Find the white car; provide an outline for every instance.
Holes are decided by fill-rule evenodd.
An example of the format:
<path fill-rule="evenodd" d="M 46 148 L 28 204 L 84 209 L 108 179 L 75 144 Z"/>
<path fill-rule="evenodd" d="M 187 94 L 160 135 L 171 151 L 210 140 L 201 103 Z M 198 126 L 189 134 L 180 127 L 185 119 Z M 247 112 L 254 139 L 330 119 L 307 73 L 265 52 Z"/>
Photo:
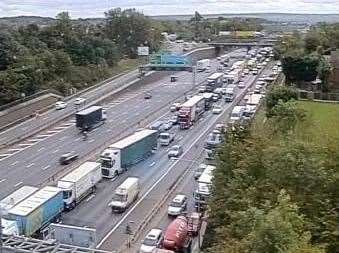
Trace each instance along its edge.
<path fill-rule="evenodd" d="M 160 246 L 163 240 L 163 234 L 161 229 L 158 229 L 154 228 L 147 234 L 145 238 L 142 242 L 139 252 L 142 253 L 149 253 L 153 252 L 156 248 Z"/>
<path fill-rule="evenodd" d="M 238 88 L 243 89 L 241 88 L 245 88 L 245 83 L 242 81 L 240 81 L 238 85 Z"/>
<path fill-rule="evenodd" d="M 77 98 L 76 98 L 74 102 L 75 105 L 80 105 L 85 103 L 86 101 L 86 99 L 81 97 Z"/>
<path fill-rule="evenodd" d="M 183 213 L 187 208 L 187 199 L 186 195 L 182 194 L 179 194 L 175 196 L 175 197 L 171 202 L 168 207 L 168 215 L 173 216 L 177 216 Z"/>
<path fill-rule="evenodd" d="M 65 109 L 67 107 L 67 103 L 62 101 L 59 101 L 55 103 L 55 107 L 57 111 L 58 110 Z"/>
<path fill-rule="evenodd" d="M 215 114 L 219 114 L 223 111 L 222 110 L 221 106 L 215 105 L 214 105 L 212 109 L 212 113 Z"/>

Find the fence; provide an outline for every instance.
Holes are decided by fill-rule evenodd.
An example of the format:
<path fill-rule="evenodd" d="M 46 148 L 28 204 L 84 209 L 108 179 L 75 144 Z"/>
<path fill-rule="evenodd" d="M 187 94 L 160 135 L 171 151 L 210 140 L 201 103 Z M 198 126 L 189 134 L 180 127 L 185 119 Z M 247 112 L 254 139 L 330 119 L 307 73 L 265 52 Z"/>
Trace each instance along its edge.
<path fill-rule="evenodd" d="M 299 99 L 304 100 L 324 101 L 331 102 L 338 102 L 339 100 L 339 93 L 332 93 L 318 92 L 302 90 L 298 90 L 298 95 Z"/>

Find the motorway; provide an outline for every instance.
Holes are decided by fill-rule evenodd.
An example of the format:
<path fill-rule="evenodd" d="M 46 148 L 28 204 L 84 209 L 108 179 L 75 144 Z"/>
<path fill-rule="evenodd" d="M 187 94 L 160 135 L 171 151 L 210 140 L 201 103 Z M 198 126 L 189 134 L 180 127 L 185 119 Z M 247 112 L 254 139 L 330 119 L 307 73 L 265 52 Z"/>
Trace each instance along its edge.
<path fill-rule="evenodd" d="M 138 230 L 138 228 L 150 211 L 166 194 L 179 177 L 191 164 L 186 160 L 196 160 L 200 158 L 203 150 L 203 144 L 206 139 L 207 135 L 211 130 L 216 122 L 225 122 L 225 116 L 219 115 L 214 115 L 210 112 L 206 112 L 202 120 L 191 129 L 186 131 L 179 131 L 179 143 L 183 145 L 185 152 L 181 159 L 177 160 L 168 160 L 166 149 L 161 148 L 153 157 L 135 167 L 110 185 L 110 189 L 104 186 L 102 187 L 104 194 L 97 192 L 96 196 L 83 203 L 81 208 L 73 211 L 64 217 L 65 224 L 79 224 L 92 227 L 97 229 L 97 237 L 99 240 L 98 248 L 106 250 L 120 250 L 127 237 L 124 233 L 125 228 L 128 222 L 133 221 L 132 229 Z M 107 206 L 111 198 L 114 188 L 118 186 L 127 176 L 137 176 L 141 178 L 142 197 L 133 207 L 124 214 L 112 214 L 110 210 Z M 237 100 L 229 104 L 225 104 L 224 108 L 225 114 L 229 114 L 232 108 L 245 93 L 246 89 L 239 91 Z M 246 80 L 247 87 L 253 83 L 255 77 L 251 76 Z M 161 222 L 160 227 L 168 225 L 168 218 L 165 222 Z M 188 180 L 188 184 L 188 188 L 192 188 L 192 180 Z M 80 222 L 78 217 L 84 217 L 85 223 Z M 109 233 L 101 240 L 102 236 L 109 229 Z M 188 174 L 186 177 L 192 178 Z M 185 191 L 186 194 L 191 191 Z"/>
<path fill-rule="evenodd" d="M 162 205 L 158 207 L 150 222 L 143 227 L 142 231 L 139 231 L 139 227 L 133 223 L 132 225 L 132 232 L 137 234 L 134 245 L 132 243 L 132 248 L 128 251 L 126 250 L 127 238 L 126 234 L 122 245 L 120 241 L 120 249 L 124 252 L 137 252 L 141 244 L 141 241 L 152 228 L 159 228 L 165 231 L 167 227 L 173 219 L 167 215 L 167 207 L 176 194 L 181 193 L 185 194 L 189 199 L 187 211 L 191 212 L 195 210 L 194 205 L 193 193 L 197 186 L 197 183 L 193 177 L 195 169 L 199 166 L 200 163 L 207 162 L 203 159 L 204 155 L 203 145 L 207 135 L 205 133 L 195 144 L 192 148 L 192 152 L 190 151 L 179 160 L 177 166 L 176 171 L 184 171 L 185 173 L 182 178 L 182 181 L 172 189 L 172 193 L 167 195 L 167 199 L 164 199 Z M 231 109 L 235 104 L 245 104 L 241 101 L 238 103 L 235 102 L 226 106 L 226 109 L 223 114 L 219 116 L 218 122 L 227 123 Z M 271 71 L 270 67 L 262 71 L 261 75 L 270 73 Z M 253 77 L 247 80 L 247 87 L 250 87 Z M 195 237 L 194 245 L 197 247 L 199 238 Z M 119 243 L 117 240 L 116 246 L 112 242 L 110 247 L 118 247 Z M 212 128 L 213 130 L 214 121 L 212 121 L 212 127 L 210 124 L 208 134 Z M 116 241 L 114 237 L 110 237 L 107 241 L 111 240 Z M 253 86 L 247 89 L 249 90 L 253 90 Z M 140 210 L 136 208 L 136 213 L 140 212 Z M 133 220 L 129 216 L 126 220 Z M 108 250 L 108 247 L 101 247 Z M 162 182 L 161 186 L 165 186 Z M 165 194 L 161 196 L 164 198 Z M 135 217 L 133 217 L 134 221 L 135 221 Z M 167 179 L 171 182 L 171 180 Z"/>
<path fill-rule="evenodd" d="M 127 89 L 123 96 L 120 96 L 113 100 L 104 101 L 104 105 L 107 109 L 107 114 L 108 118 L 106 123 L 90 133 L 87 141 L 82 140 L 81 136 L 74 125 L 74 120 L 70 120 L 62 122 L 53 128 L 41 133 L 11 147 L 11 151 L 16 151 L 14 154 L 0 160 L 0 188 L 1 186 L 0 198 L 5 196 L 22 185 L 35 185 L 39 186 L 48 181 L 53 181 L 62 172 L 73 168 L 79 163 L 75 163 L 69 166 L 61 166 L 57 163 L 59 158 L 64 152 L 73 151 L 79 154 L 80 158 L 95 158 L 99 151 L 115 141 L 133 132 L 138 128 L 145 126 L 156 119 L 163 114 L 162 111 L 168 111 L 169 106 L 176 100 L 180 98 L 192 88 L 192 73 L 188 72 L 176 72 L 179 79 L 175 84 L 171 83 L 168 76 L 154 82 L 132 89 Z M 196 75 L 196 85 L 205 80 L 210 73 L 201 72 Z M 149 100 L 144 100 L 143 95 L 146 90 L 152 92 L 153 98 Z"/>

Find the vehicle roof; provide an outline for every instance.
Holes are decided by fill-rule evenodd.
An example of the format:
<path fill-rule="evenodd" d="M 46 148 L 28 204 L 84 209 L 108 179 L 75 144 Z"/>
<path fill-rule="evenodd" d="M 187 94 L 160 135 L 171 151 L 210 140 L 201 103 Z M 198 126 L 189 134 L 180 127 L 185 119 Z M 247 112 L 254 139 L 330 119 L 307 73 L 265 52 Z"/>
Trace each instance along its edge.
<path fill-rule="evenodd" d="M 22 216 L 26 216 L 28 215 L 49 200 L 59 194 L 62 190 L 59 188 L 51 186 L 45 186 L 45 187 L 39 190 L 21 202 L 9 211 L 10 215 L 11 214 Z"/>
<path fill-rule="evenodd" d="M 201 175 L 198 180 L 198 183 L 202 183 L 211 184 L 212 182 L 213 175 L 213 171 L 216 167 L 211 165 L 207 165 L 205 169 Z"/>
<path fill-rule="evenodd" d="M 207 78 L 208 79 L 217 79 L 223 76 L 225 74 L 221 73 L 216 72 L 218 73 L 214 73 Z"/>
<path fill-rule="evenodd" d="M 192 97 L 187 101 L 183 104 L 182 103 L 182 107 L 190 107 L 196 104 L 202 100 L 204 99 L 204 97 L 200 95 L 196 95 Z"/>
<path fill-rule="evenodd" d="M 162 232 L 162 230 L 157 228 L 152 228 L 154 229 L 151 229 L 148 233 L 145 238 L 153 238 L 151 239 L 158 237 Z"/>
<path fill-rule="evenodd" d="M 115 190 L 123 193 L 125 193 L 125 189 L 126 190 L 139 181 L 139 178 L 137 177 L 129 177 Z"/>
<path fill-rule="evenodd" d="M 92 106 L 88 108 L 76 113 L 78 115 L 86 115 L 98 110 L 102 109 L 102 107 L 100 106 Z"/>
<path fill-rule="evenodd" d="M 37 187 L 29 186 L 22 186 L 22 187 L 13 192 L 9 195 L 0 201 L 0 208 L 7 211 L 12 208 L 19 203 L 25 199 L 38 190 L 38 188 Z"/>
<path fill-rule="evenodd" d="M 109 146 L 109 148 L 122 149 L 129 146 L 130 145 L 141 140 L 146 137 L 154 134 L 157 133 L 157 130 L 145 129 L 138 131 L 131 135 Z"/>
<path fill-rule="evenodd" d="M 97 169 L 100 164 L 101 163 L 93 162 L 85 162 L 77 168 L 62 178 L 60 181 L 75 182 L 79 181 L 82 177 L 86 175 L 92 171 Z"/>
<path fill-rule="evenodd" d="M 246 107 L 244 106 L 235 106 L 232 111 L 232 113 L 237 113 L 244 109 Z"/>
<path fill-rule="evenodd" d="M 173 202 L 182 202 L 186 197 L 186 195 L 182 194 L 178 194 L 174 197 Z"/>

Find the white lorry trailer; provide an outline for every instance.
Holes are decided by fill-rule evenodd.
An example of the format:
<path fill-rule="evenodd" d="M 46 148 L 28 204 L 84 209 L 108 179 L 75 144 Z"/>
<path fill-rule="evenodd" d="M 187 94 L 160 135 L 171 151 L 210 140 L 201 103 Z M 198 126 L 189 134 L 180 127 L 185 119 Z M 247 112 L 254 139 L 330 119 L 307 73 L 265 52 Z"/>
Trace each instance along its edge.
<path fill-rule="evenodd" d="M 100 157 L 102 166 L 102 171 L 103 177 L 108 178 L 113 178 L 124 171 L 129 167 L 150 156 L 157 147 L 158 130 L 143 129 L 111 145 L 106 149 L 102 153 Z"/>
<path fill-rule="evenodd" d="M 37 191 L 38 189 L 37 187 L 29 186 L 22 186 L 22 187 L 18 189 L 0 201 L 0 212 L 5 216 L 9 211 L 11 209 Z M 5 235 L 19 235 L 19 230 L 16 221 L 10 220 L 8 220 L 4 218 L 1 219 L 2 233 Z"/>
<path fill-rule="evenodd" d="M 196 65 L 197 71 L 201 72 L 207 70 L 210 66 L 210 60 L 208 59 L 203 59 L 198 61 L 197 61 Z"/>
<path fill-rule="evenodd" d="M 63 199 L 63 195 L 62 190 L 56 187 L 46 186 L 41 189 L 37 191 L 21 202 L 9 210 L 5 218 L 16 222 L 19 231 L 19 235 L 32 236 L 36 234 L 40 234 L 51 222 L 58 222 L 60 219 L 64 208 Z"/>
<path fill-rule="evenodd" d="M 85 162 L 76 169 L 71 172 L 58 181 L 57 185 L 63 192 L 64 209 L 68 210 L 73 209 L 76 205 L 78 203 L 84 198 L 94 191 L 98 182 L 102 179 L 101 168 L 101 164 L 96 162 Z"/>
<path fill-rule="evenodd" d="M 140 190 L 139 182 L 139 178 L 135 177 L 129 177 L 114 191 L 113 200 L 109 203 L 109 207 L 111 207 L 113 213 L 114 212 L 124 212 L 138 197 Z"/>

